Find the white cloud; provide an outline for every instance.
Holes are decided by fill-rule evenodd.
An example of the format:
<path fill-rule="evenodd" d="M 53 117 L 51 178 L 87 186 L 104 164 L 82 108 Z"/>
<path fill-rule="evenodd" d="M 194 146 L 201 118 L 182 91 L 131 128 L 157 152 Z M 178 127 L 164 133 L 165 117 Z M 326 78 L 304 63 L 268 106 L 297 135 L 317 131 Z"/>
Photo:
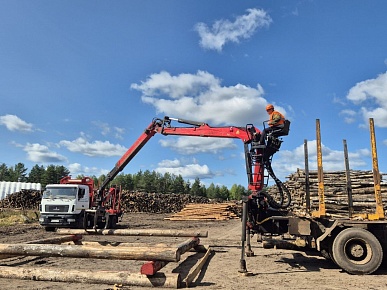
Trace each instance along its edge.
<path fill-rule="evenodd" d="M 180 175 L 184 178 L 193 179 L 197 177 L 201 179 L 211 178 L 216 175 L 211 171 L 207 165 L 200 165 L 195 163 L 193 164 L 182 164 L 179 160 L 175 159 L 176 160 L 164 160 L 159 163 L 155 171 L 161 174 L 169 173 L 177 176 Z"/>
<path fill-rule="evenodd" d="M 120 139 L 121 139 L 122 141 L 123 137 L 122 135 L 125 133 L 125 129 L 123 128 L 115 127 L 113 128 L 115 133 L 114 134 L 115 138 Z"/>
<path fill-rule="evenodd" d="M 104 170 L 96 167 L 92 167 L 82 166 L 81 164 L 77 163 L 72 163 L 71 165 L 70 163 L 67 167 L 69 170 L 71 175 L 75 176 L 79 175 L 90 176 L 94 175 L 98 177 L 104 174 L 105 175 L 109 172 L 108 170 Z"/>
<path fill-rule="evenodd" d="M 340 115 L 344 116 L 344 122 L 348 124 L 351 124 L 355 122 L 356 120 L 356 118 L 357 112 L 353 110 L 345 109 L 340 112 Z"/>
<path fill-rule="evenodd" d="M 38 163 L 51 163 L 66 162 L 67 158 L 53 151 L 52 150 L 51 152 L 47 146 L 36 143 L 31 144 L 27 143 L 23 150 L 27 152 L 27 157 L 30 161 Z"/>
<path fill-rule="evenodd" d="M 162 147 L 170 148 L 176 151 L 181 154 L 211 153 L 215 154 L 219 152 L 224 149 L 233 149 L 238 147 L 232 139 L 213 138 L 193 137 L 179 137 L 175 138 L 163 139 L 159 141 Z"/>
<path fill-rule="evenodd" d="M 271 17 L 263 9 L 248 9 L 246 14 L 236 17 L 235 21 L 233 22 L 223 19 L 215 21 L 211 28 L 204 23 L 199 23 L 195 25 L 195 29 L 198 33 L 200 37 L 200 44 L 203 48 L 213 50 L 221 51 L 224 45 L 229 42 L 239 43 L 241 39 L 248 39 L 255 33 L 258 28 L 268 27 L 272 21 Z"/>
<path fill-rule="evenodd" d="M 101 132 L 101 134 L 105 136 L 109 134 L 111 130 L 108 124 L 103 122 L 98 121 L 94 121 L 93 124 L 99 128 Z"/>
<path fill-rule="evenodd" d="M 13 131 L 28 132 L 32 132 L 33 130 L 33 125 L 29 123 L 26 122 L 15 115 L 12 115 L 8 114 L 6 115 L 0 116 L 0 125 L 5 125 L 8 130 Z"/>
<path fill-rule="evenodd" d="M 182 116 L 186 119 L 205 122 L 212 126 L 222 124 L 238 126 L 244 126 L 248 123 L 255 123 L 257 127 L 261 126 L 262 122 L 268 118 L 265 108 L 268 102 L 263 98 L 264 90 L 259 84 L 254 88 L 240 84 L 233 86 L 221 86 L 221 81 L 211 74 L 207 72 L 199 71 L 195 74 L 181 74 L 177 76 L 172 76 L 166 71 L 157 74 L 153 74 L 145 81 L 140 84 L 132 84 L 131 87 L 142 92 L 142 101 L 147 104 L 154 106 L 159 114 L 163 114 L 173 117 L 178 118 Z M 286 117 L 286 109 L 276 105 L 276 109 L 282 112 Z"/>
<path fill-rule="evenodd" d="M 285 181 L 285 177 L 289 174 L 296 172 L 298 168 L 305 169 L 304 146 L 303 144 L 294 149 L 293 151 L 285 150 L 279 151 L 274 157 L 272 166 L 275 173 L 280 180 Z M 327 147 L 322 144 L 322 159 L 324 171 L 332 171 L 345 170 L 344 155 L 344 151 L 333 150 Z M 370 168 L 366 168 L 369 162 L 371 152 L 367 149 L 361 149 L 354 152 L 348 152 L 350 169 L 366 170 Z M 309 170 L 317 170 L 317 153 L 316 140 L 312 140 L 307 142 L 308 150 Z"/>
<path fill-rule="evenodd" d="M 346 98 L 352 102 L 357 105 L 361 104 L 363 105 L 360 110 L 362 116 L 365 123 L 368 123 L 368 118 L 373 118 L 375 122 L 375 126 L 383 127 L 387 127 L 387 72 L 383 74 L 380 74 L 377 78 L 373 79 L 366 80 L 358 83 L 353 87 L 349 91 Z"/>
<path fill-rule="evenodd" d="M 112 144 L 108 141 L 95 141 L 92 143 L 88 142 L 84 136 L 82 136 L 73 141 L 61 140 L 58 145 L 66 147 L 69 151 L 84 154 L 84 155 L 93 157 L 96 156 L 120 156 L 124 154 L 127 150 L 127 149 L 121 145 L 117 144 Z"/>

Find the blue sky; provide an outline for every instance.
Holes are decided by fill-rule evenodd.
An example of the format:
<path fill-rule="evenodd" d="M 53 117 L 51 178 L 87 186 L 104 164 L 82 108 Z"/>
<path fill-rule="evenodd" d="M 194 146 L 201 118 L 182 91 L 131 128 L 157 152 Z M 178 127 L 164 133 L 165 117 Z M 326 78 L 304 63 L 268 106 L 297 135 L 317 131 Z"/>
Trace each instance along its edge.
<path fill-rule="evenodd" d="M 10 167 L 22 161 L 29 170 L 35 165 L 65 165 L 74 177 L 79 174 L 100 176 L 110 171 L 121 156 L 136 140 L 154 118 L 167 116 L 205 122 L 212 126 L 244 126 L 249 122 L 262 129 L 262 122 L 268 118 L 264 107 L 270 102 L 292 122 L 290 135 L 285 137 L 280 152 L 273 157 L 273 169 L 282 180 L 299 168 L 304 168 L 303 142 L 308 139 L 309 169 L 316 169 L 316 119 L 320 119 L 324 170 L 344 170 L 343 139 L 347 140 L 351 169 L 372 170 L 368 119 L 374 117 L 380 171 L 387 172 L 386 158 L 387 152 L 387 2 L 379 0 L 277 1 L 174 0 L 104 1 L 40 1 L 0 0 L 0 162 Z M 243 144 L 239 140 L 155 135 L 122 172 L 129 173 L 147 170 L 180 174 L 188 181 L 199 177 L 207 187 L 211 182 L 231 187 L 235 183 L 247 186 L 243 155 Z"/>

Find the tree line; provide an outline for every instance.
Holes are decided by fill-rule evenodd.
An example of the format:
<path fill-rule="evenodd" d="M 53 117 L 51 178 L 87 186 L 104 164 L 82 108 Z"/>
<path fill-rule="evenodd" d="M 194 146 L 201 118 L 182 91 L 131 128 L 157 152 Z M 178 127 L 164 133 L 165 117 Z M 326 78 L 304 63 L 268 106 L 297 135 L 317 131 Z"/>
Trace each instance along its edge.
<path fill-rule="evenodd" d="M 121 186 L 122 190 L 137 191 L 152 193 L 171 194 L 189 194 L 195 196 L 200 196 L 225 200 L 230 199 L 240 199 L 242 195 L 246 195 L 247 191 L 244 186 L 235 184 L 229 189 L 223 185 L 216 185 L 212 183 L 207 187 L 201 183 L 200 179 L 197 177 L 192 184 L 189 180 L 184 180 L 182 176 L 169 173 L 161 174 L 154 171 L 145 170 L 141 170 L 134 174 L 126 174 L 122 173 L 116 176 L 112 183 L 118 186 Z M 60 179 L 70 174 L 69 170 L 63 166 L 48 165 L 47 167 L 36 165 L 29 171 L 22 162 L 9 167 L 4 163 L 0 165 L 0 181 L 23 182 L 40 183 L 44 189 L 47 184 L 54 184 L 59 183 Z M 94 176 L 89 176 L 93 179 L 95 184 L 101 184 L 106 179 L 106 175 L 102 175 L 98 177 Z M 74 178 L 81 178 L 85 176 L 78 176 Z"/>

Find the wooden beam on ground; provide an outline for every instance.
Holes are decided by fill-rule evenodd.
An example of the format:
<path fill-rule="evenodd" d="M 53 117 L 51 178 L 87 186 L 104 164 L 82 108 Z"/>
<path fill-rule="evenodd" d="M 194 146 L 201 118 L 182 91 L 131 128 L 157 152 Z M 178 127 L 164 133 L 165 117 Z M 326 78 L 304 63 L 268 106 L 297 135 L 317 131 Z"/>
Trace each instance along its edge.
<path fill-rule="evenodd" d="M 95 229 L 97 230 L 89 229 L 86 230 L 82 229 L 62 229 L 60 228 L 56 230 L 56 234 L 68 234 L 72 235 L 76 234 L 95 235 L 111 235 L 134 236 L 149 236 L 172 237 L 199 237 L 204 238 L 208 237 L 208 231 L 201 232 L 199 231 L 172 230 L 145 229 Z"/>
<path fill-rule="evenodd" d="M 130 260 L 161 260 L 173 262 L 178 262 L 180 259 L 180 249 L 163 247 L 159 248 L 155 247 L 124 247 L 116 248 L 112 247 L 106 248 L 91 247 L 79 245 L 72 245 L 32 244 L 0 244 L 0 254 L 19 256 L 32 256 L 55 257 L 86 258 L 107 259 Z"/>
<path fill-rule="evenodd" d="M 198 274 L 199 273 L 206 262 L 212 251 L 209 247 L 208 248 L 205 254 L 194 266 L 189 272 L 186 277 L 183 281 L 183 284 L 185 284 L 187 288 L 188 287 L 190 286 L 192 282 Z"/>
<path fill-rule="evenodd" d="M 67 282 L 101 284 L 111 284 L 109 285 L 119 284 L 125 286 L 159 287 L 172 288 L 176 289 L 180 287 L 181 281 L 180 275 L 173 273 L 167 274 L 161 273 L 157 273 L 153 276 L 148 277 L 139 273 L 132 273 L 124 271 L 86 271 L 62 269 L 34 268 L 29 268 L 0 266 L 0 278 L 29 280 L 40 281 Z"/>
<path fill-rule="evenodd" d="M 67 235 L 65 236 L 59 237 L 55 237 L 37 240 L 25 242 L 25 244 L 59 244 L 69 242 L 73 242 L 75 243 L 81 240 L 83 236 L 79 235 Z M 9 258 L 14 257 L 14 255 L 10 255 L 0 254 L 0 259 L 5 259 Z"/>

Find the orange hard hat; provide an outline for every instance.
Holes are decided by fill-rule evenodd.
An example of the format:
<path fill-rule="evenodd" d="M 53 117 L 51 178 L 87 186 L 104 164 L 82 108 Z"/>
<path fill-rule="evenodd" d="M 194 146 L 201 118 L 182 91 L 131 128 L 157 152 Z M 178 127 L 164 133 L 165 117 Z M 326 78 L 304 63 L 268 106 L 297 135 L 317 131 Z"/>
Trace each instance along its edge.
<path fill-rule="evenodd" d="M 266 111 L 270 110 L 270 109 L 274 110 L 274 106 L 272 104 L 268 104 L 266 107 Z"/>

